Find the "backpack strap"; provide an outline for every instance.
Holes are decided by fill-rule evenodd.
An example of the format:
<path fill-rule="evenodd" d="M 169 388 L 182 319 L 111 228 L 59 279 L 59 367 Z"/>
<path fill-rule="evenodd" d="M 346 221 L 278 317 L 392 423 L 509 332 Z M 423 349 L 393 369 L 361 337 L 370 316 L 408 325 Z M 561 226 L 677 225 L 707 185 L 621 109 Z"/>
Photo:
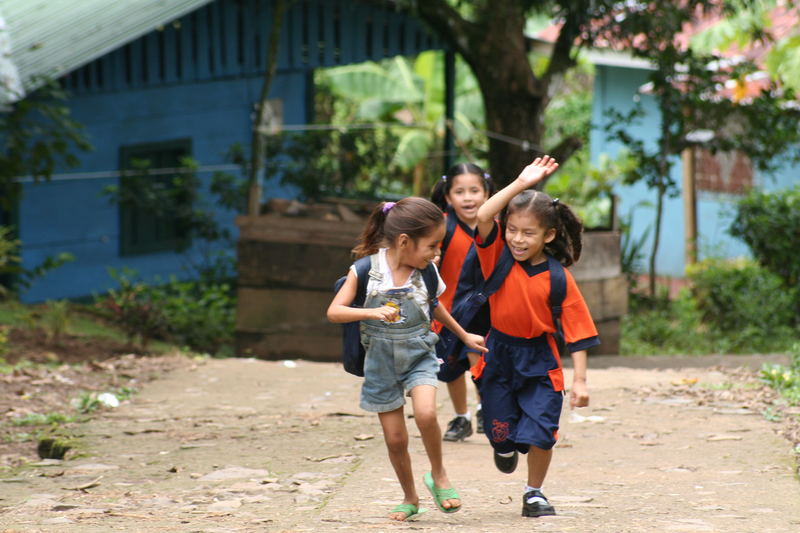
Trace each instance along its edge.
<path fill-rule="evenodd" d="M 367 286 L 369 278 L 369 274 L 371 269 L 371 256 L 366 256 L 359 259 L 354 263 L 357 277 L 357 288 L 355 297 L 351 305 L 361 307 L 365 304 Z"/>
<path fill-rule="evenodd" d="M 498 290 L 508 275 L 515 262 L 508 247 L 509 246 L 505 246 L 492 272 L 486 281 L 482 291 L 481 291 L 486 300 Z"/>
<path fill-rule="evenodd" d="M 448 206 L 446 212 L 447 212 L 446 221 L 446 232 L 441 245 L 441 256 L 443 258 L 455 232 L 458 222 L 457 216 L 452 206 Z"/>
<path fill-rule="evenodd" d="M 548 267 L 550 274 L 550 296 L 549 300 L 554 326 L 556 330 L 554 336 L 561 356 L 567 355 L 566 343 L 561 322 L 562 304 L 566 296 L 566 276 L 564 267 L 560 262 L 552 256 L 548 255 Z"/>
<path fill-rule="evenodd" d="M 439 277 L 435 266 L 430 262 L 425 269 L 420 271 L 428 293 L 430 318 L 433 318 L 433 312 L 439 303 L 437 294 L 439 283 Z"/>

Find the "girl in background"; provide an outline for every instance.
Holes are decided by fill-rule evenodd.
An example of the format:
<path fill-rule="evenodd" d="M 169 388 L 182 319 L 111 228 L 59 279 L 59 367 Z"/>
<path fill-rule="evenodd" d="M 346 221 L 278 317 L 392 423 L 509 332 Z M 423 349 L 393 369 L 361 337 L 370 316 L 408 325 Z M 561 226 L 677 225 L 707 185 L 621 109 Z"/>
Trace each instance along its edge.
<path fill-rule="evenodd" d="M 460 163 L 451 167 L 434 188 L 430 199 L 445 212 L 447 219 L 447 229 L 442 248 L 439 270 L 447 288 L 439 298 L 440 304 L 445 306 L 448 311 L 452 311 L 455 298 L 481 278 L 480 266 L 474 251 L 474 232 L 478 222 L 478 210 L 495 190 L 490 177 L 482 168 L 472 163 Z M 443 438 L 447 441 L 462 441 L 473 433 L 471 415 L 467 405 L 467 381 L 464 375 L 477 360 L 479 354 L 456 342 L 448 353 L 441 353 L 443 346 L 439 346 L 439 354 L 443 362 L 438 373 L 438 379 L 446 383 L 456 416 L 449 422 Z M 470 323 L 463 325 L 467 331 L 483 336 L 489 331 L 489 311 L 487 303 Z M 482 433 L 483 429 L 480 396 L 476 389 L 478 403 L 476 411 L 477 432 Z M 443 325 L 434 321 L 434 332 L 440 332 Z"/>

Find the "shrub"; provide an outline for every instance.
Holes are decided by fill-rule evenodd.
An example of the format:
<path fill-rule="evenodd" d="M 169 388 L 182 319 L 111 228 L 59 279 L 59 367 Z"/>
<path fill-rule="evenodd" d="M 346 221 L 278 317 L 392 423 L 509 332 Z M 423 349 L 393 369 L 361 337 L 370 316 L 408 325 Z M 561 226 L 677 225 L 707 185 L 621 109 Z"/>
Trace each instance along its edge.
<path fill-rule="evenodd" d="M 109 319 L 124 331 L 128 338 L 129 342 L 136 344 L 141 350 L 146 350 L 147 346 L 152 339 L 165 336 L 165 318 L 158 306 L 154 305 L 147 293 L 145 285 L 132 279 L 136 275 L 133 271 L 125 269 L 120 273 L 110 268 L 109 273 L 119 285 L 119 289 L 111 289 L 103 299 L 97 305 L 109 311 Z"/>
<path fill-rule="evenodd" d="M 181 282 L 172 277 L 169 283 L 147 288 L 150 300 L 157 304 L 165 319 L 169 340 L 201 352 L 215 353 L 232 340 L 235 320 L 235 306 L 230 285 L 222 283 Z"/>
<path fill-rule="evenodd" d="M 125 269 L 121 274 L 112 270 L 111 275 L 121 285 L 119 289 L 109 291 L 108 296 L 99 304 L 111 311 L 111 319 L 125 331 L 131 340 L 138 339 L 143 350 L 149 340 L 159 338 L 203 352 L 216 353 L 232 339 L 235 319 L 235 305 L 230 286 L 225 283 L 179 281 L 173 277 L 167 283 L 150 285 L 134 280 L 136 273 Z"/>
<path fill-rule="evenodd" d="M 797 252 L 800 247 L 800 186 L 787 190 L 774 192 L 752 191 L 738 202 L 736 215 L 729 231 L 731 235 L 742 239 L 749 247 L 757 261 L 771 271 L 777 274 L 790 286 L 796 286 L 800 278 L 800 256 Z"/>
<path fill-rule="evenodd" d="M 766 336 L 778 334 L 797 325 L 794 303 L 797 299 L 797 288 L 787 287 L 779 276 L 750 260 L 725 261 L 712 259 L 708 259 L 687 269 L 687 275 L 693 286 L 693 292 L 704 320 L 724 332 L 758 336 Z"/>

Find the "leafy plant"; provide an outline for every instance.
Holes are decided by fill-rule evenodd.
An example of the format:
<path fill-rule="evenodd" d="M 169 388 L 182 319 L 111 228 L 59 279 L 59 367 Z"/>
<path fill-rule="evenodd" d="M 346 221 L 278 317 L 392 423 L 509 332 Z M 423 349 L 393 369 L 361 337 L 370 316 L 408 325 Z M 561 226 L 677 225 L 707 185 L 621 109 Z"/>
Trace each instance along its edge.
<path fill-rule="evenodd" d="M 33 413 L 20 417 L 13 418 L 11 422 L 16 426 L 38 426 L 69 423 L 75 421 L 75 417 L 61 413 L 54 413 L 45 414 Z"/>
<path fill-rule="evenodd" d="M 761 369 L 760 374 L 761 379 L 771 387 L 775 389 L 792 404 L 800 404 L 800 343 L 794 343 L 789 351 L 790 357 L 790 364 L 788 367 L 777 364 L 764 364 Z"/>
<path fill-rule="evenodd" d="M 48 339 L 57 343 L 59 342 L 64 333 L 66 333 L 69 327 L 71 318 L 69 302 L 64 299 L 59 301 L 48 301 L 45 310 L 42 315 L 41 322 L 45 330 Z"/>
<path fill-rule="evenodd" d="M 0 298 L 5 297 L 23 290 L 29 289 L 35 281 L 43 277 L 53 270 L 75 260 L 75 258 L 71 253 L 63 252 L 53 256 L 48 256 L 38 266 L 28 269 L 22 267 L 22 260 L 19 254 L 21 241 L 13 237 L 13 233 L 11 227 L 0 226 L 0 275 L 7 275 L 13 279 L 13 283 L 8 286 L 0 285 Z"/>
<path fill-rule="evenodd" d="M 781 277 L 788 286 L 796 286 L 800 280 L 800 256 L 797 252 L 800 247 L 800 187 L 796 186 L 792 189 L 770 192 L 754 190 L 738 201 L 736 208 L 736 214 L 729 231 L 732 236 L 741 238 L 748 246 L 759 263 Z"/>
<path fill-rule="evenodd" d="M 136 273 L 126 268 L 121 273 L 113 269 L 109 269 L 109 273 L 118 284 L 120 288 L 109 290 L 106 296 L 99 302 L 99 306 L 109 311 L 109 319 L 126 333 L 129 342 L 137 346 L 144 351 L 151 340 L 164 334 L 166 330 L 165 318 L 158 306 L 154 304 L 147 293 L 146 286 L 132 280 Z"/>
<path fill-rule="evenodd" d="M 797 288 L 786 286 L 780 277 L 750 260 L 725 261 L 714 259 L 707 259 L 687 268 L 687 277 L 691 281 L 695 298 L 705 321 L 712 324 L 721 331 L 734 332 L 741 335 L 749 331 L 758 336 L 767 336 L 777 334 L 790 329 L 797 325 L 797 316 L 794 310 L 794 304 L 797 300 Z"/>
<path fill-rule="evenodd" d="M 3 357 L 8 351 L 9 347 L 9 340 L 10 328 L 4 325 L 0 325 L 0 366 L 4 362 Z"/>
<path fill-rule="evenodd" d="M 112 276 L 120 287 L 112 290 L 97 304 L 109 311 L 111 320 L 128 333 L 130 342 L 138 341 L 138 345 L 143 351 L 152 339 L 162 339 L 200 351 L 215 353 L 232 340 L 235 318 L 235 303 L 231 286 L 225 283 L 180 281 L 173 277 L 166 283 L 154 282 L 151 286 L 138 279 L 136 272 L 126 269 L 121 272 L 110 270 Z"/>

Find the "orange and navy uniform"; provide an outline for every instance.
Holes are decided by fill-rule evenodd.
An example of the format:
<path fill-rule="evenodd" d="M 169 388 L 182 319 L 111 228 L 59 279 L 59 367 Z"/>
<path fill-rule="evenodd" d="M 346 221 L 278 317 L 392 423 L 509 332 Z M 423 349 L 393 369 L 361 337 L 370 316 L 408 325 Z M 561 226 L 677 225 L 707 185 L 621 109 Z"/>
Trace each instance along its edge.
<path fill-rule="evenodd" d="M 452 209 L 448 208 L 445 214 L 446 217 L 455 217 L 456 223 L 451 239 L 439 262 L 439 273 L 447 288 L 439 297 L 439 304 L 444 306 L 447 310 L 451 312 L 458 285 L 459 279 L 466 256 L 474 244 L 474 231 L 460 220 Z M 436 333 L 440 332 L 443 326 L 440 322 L 434 321 L 433 328 Z"/>
<path fill-rule="evenodd" d="M 564 387 L 562 366 L 555 340 L 552 334 L 556 331 L 549 302 L 550 290 L 550 273 L 546 262 L 536 265 L 516 261 L 500 288 L 489 299 L 492 328 L 487 338 L 487 352 L 480 384 L 486 434 L 495 450 L 501 453 L 517 450 L 526 454 L 530 445 L 549 450 L 556 442 Z M 562 305 L 561 324 L 569 352 L 583 350 L 600 343 L 597 331 L 586 304 L 571 274 L 565 268 L 566 294 Z M 485 241 L 476 235 L 477 251 L 484 277 L 490 275 L 506 246 L 497 223 Z"/>
<path fill-rule="evenodd" d="M 445 214 L 447 218 L 447 247 L 443 246 L 439 269 L 440 274 L 447 287 L 445 291 L 439 298 L 439 304 L 444 306 L 451 313 L 454 306 L 463 299 L 469 297 L 476 286 L 482 282 L 482 276 L 475 251 L 474 230 L 458 218 L 453 208 L 449 206 Z M 437 354 L 442 362 L 437 376 L 440 381 L 448 383 L 460 378 L 469 370 L 470 366 L 467 354 L 468 350 L 461 342 L 449 343 L 443 340 L 437 344 Z M 462 325 L 468 332 L 484 336 L 490 329 L 488 303 L 478 311 L 470 322 Z M 441 334 L 443 325 L 435 320 L 431 326 L 436 333 Z"/>

